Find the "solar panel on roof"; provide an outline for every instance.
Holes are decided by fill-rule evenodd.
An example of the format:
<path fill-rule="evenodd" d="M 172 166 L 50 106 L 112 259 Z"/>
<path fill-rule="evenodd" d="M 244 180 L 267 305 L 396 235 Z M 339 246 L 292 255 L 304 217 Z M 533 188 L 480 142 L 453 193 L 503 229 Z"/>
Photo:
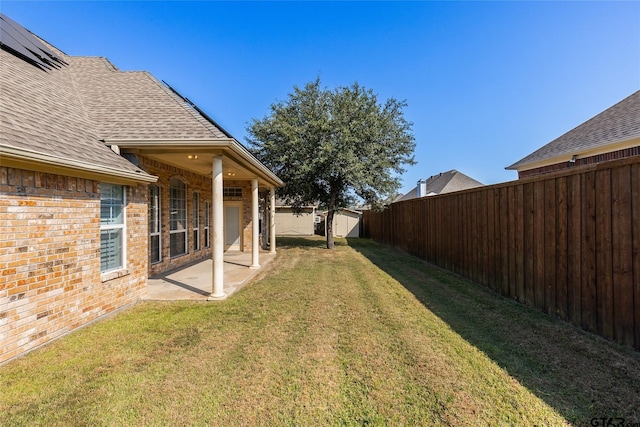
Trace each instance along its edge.
<path fill-rule="evenodd" d="M 4 50 L 11 53 L 27 62 L 40 68 L 46 70 L 57 67 L 68 64 L 41 42 L 31 33 L 19 24 L 9 18 L 0 12 L 0 47 Z"/>
<path fill-rule="evenodd" d="M 41 68 L 50 69 L 47 63 L 35 55 L 29 50 L 25 48 L 23 44 L 16 38 L 17 36 L 16 32 L 11 28 L 1 27 L 0 42 L 3 48 L 11 53 L 15 54 L 28 62 Z"/>

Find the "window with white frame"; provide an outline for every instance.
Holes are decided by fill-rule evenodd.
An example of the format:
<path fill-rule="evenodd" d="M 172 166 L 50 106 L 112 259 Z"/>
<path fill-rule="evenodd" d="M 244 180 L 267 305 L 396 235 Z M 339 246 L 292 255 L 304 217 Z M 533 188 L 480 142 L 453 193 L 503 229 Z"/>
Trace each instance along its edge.
<path fill-rule="evenodd" d="M 160 188 L 156 185 L 150 185 L 149 190 L 149 213 L 150 259 L 150 263 L 156 263 L 161 261 L 161 215 L 160 192 Z"/>
<path fill-rule="evenodd" d="M 170 256 L 174 257 L 186 254 L 187 250 L 187 229 L 186 188 L 186 184 L 178 178 L 171 178 L 170 183 Z"/>
<path fill-rule="evenodd" d="M 223 190 L 223 197 L 240 198 L 242 197 L 242 188 L 240 187 L 224 187 Z"/>
<path fill-rule="evenodd" d="M 204 208 L 204 244 L 205 248 L 209 248 L 210 246 L 210 212 L 211 208 L 210 203 L 209 201 L 205 201 Z"/>
<path fill-rule="evenodd" d="M 120 269 L 125 268 L 125 251 L 126 247 L 125 236 L 125 216 L 126 196 L 123 186 L 105 183 L 100 183 L 100 199 L 101 203 L 100 216 L 100 249 L 101 271 L 103 273 Z"/>
<path fill-rule="evenodd" d="M 200 233 L 199 220 L 199 193 L 195 192 L 193 194 L 193 237 L 194 251 L 200 250 L 200 236 L 199 231 Z"/>

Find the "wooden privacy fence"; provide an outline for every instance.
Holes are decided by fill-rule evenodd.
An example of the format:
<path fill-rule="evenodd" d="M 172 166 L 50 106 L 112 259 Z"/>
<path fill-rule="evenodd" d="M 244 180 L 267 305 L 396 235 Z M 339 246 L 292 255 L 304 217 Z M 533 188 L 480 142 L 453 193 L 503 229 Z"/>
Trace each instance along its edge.
<path fill-rule="evenodd" d="M 381 212 L 367 211 L 363 216 L 363 234 L 384 244 L 391 245 L 485 285 L 499 293 L 568 321 L 586 330 L 640 350 L 640 156 L 577 169 L 569 173 L 549 175 L 449 194 L 394 203 Z"/>

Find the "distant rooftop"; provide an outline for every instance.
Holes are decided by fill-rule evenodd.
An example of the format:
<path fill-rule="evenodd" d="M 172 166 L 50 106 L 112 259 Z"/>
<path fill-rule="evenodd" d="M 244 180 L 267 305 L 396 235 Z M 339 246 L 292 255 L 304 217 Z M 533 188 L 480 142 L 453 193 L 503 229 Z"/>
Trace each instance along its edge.
<path fill-rule="evenodd" d="M 425 180 L 426 186 L 425 193 L 420 196 L 421 197 L 429 195 L 437 195 L 479 187 L 485 185 L 478 181 L 456 170 L 451 170 L 449 171 L 440 173 Z M 403 201 L 418 198 L 418 195 L 420 183 L 413 189 L 400 198 L 393 201 Z"/>

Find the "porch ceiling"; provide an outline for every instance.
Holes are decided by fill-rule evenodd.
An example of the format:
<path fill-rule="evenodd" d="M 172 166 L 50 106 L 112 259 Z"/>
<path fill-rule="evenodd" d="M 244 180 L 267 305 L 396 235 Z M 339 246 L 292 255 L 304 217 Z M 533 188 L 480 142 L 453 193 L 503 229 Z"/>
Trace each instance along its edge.
<path fill-rule="evenodd" d="M 189 152 L 169 153 L 143 153 L 146 157 L 187 170 L 202 175 L 211 177 L 212 173 L 212 164 L 214 155 L 223 154 L 223 171 L 224 179 L 245 180 L 253 179 L 256 175 L 252 171 L 241 165 L 236 161 L 220 152 L 216 153 L 211 153 L 199 151 L 187 151 Z"/>
<path fill-rule="evenodd" d="M 223 140 L 188 140 L 184 141 L 166 140 L 159 141 L 137 140 L 114 140 L 104 141 L 108 145 L 117 145 L 121 152 L 139 154 L 158 161 L 164 163 L 205 176 L 212 176 L 213 160 L 214 156 L 222 155 L 224 180 L 250 180 L 258 177 L 259 186 L 268 187 L 277 187 L 285 185 L 278 177 L 259 161 L 244 147 L 234 139 L 225 139 Z"/>

